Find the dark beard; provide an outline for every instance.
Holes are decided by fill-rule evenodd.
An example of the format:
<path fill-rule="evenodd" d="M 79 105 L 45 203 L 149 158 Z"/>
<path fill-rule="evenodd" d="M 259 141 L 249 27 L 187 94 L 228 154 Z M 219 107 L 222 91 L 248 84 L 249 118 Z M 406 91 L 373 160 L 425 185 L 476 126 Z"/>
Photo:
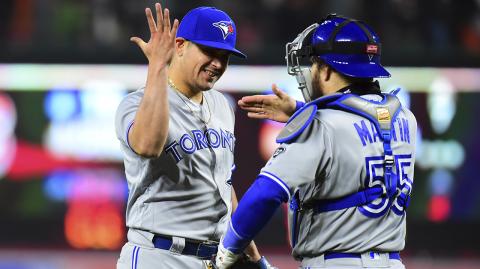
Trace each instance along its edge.
<path fill-rule="evenodd" d="M 322 90 L 320 86 L 320 82 L 318 79 L 318 75 L 314 75 L 312 78 L 312 94 L 311 99 L 314 100 L 324 96 L 325 95 L 323 90 Z"/>

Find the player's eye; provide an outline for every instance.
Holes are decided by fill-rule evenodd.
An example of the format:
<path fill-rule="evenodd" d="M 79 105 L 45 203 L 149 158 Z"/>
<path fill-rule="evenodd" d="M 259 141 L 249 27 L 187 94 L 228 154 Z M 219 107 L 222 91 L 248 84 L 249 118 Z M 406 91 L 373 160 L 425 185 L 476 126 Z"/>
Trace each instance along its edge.
<path fill-rule="evenodd" d="M 231 53 L 225 50 L 217 49 L 216 49 L 200 45 L 198 45 L 199 49 L 206 55 L 212 58 L 216 58 L 221 60 L 222 61 L 228 61 L 230 54 Z"/>

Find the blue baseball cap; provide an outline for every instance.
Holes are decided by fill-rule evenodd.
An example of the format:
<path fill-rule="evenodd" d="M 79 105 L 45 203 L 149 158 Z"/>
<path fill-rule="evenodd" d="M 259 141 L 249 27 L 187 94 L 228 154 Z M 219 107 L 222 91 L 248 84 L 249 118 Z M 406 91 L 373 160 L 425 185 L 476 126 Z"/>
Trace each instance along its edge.
<path fill-rule="evenodd" d="M 246 58 L 246 55 L 235 48 L 236 38 L 236 28 L 232 19 L 224 12 L 213 7 L 198 7 L 188 12 L 181 21 L 177 32 L 177 36 L 198 44 L 209 47 L 219 49 L 226 50 L 239 57 Z"/>

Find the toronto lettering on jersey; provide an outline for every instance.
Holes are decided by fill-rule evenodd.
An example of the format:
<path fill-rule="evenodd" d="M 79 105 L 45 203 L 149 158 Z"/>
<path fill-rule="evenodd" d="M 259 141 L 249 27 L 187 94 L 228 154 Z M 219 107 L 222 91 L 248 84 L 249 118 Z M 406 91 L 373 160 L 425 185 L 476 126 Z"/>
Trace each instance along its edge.
<path fill-rule="evenodd" d="M 369 144 L 381 141 L 381 136 L 375 127 L 375 125 L 367 120 L 362 120 L 358 123 L 353 124 L 361 141 L 364 147 L 369 143 Z M 399 140 L 410 144 L 409 123 L 407 119 L 398 117 L 393 124 L 394 128 L 392 130 L 392 140 L 395 141 Z M 394 127 L 398 127 L 398 137 L 397 134 L 397 128 Z"/>
<path fill-rule="evenodd" d="M 165 147 L 165 152 L 170 155 L 175 159 L 177 163 L 184 158 L 181 153 L 182 150 L 186 154 L 192 154 L 198 150 L 209 148 L 218 148 L 220 147 L 228 149 L 232 152 L 234 151 L 235 137 L 231 132 L 220 129 L 216 130 L 212 128 L 210 128 L 205 131 L 197 130 L 191 130 L 191 134 L 187 133 L 183 134 L 179 140 L 180 141 L 175 140 L 171 143 Z"/>

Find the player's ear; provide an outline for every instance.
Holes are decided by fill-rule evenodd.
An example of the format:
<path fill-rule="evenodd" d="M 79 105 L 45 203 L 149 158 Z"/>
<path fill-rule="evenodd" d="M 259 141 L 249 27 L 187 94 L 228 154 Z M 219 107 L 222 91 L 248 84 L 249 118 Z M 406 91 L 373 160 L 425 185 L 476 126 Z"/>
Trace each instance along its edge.
<path fill-rule="evenodd" d="M 175 41 L 175 49 L 176 53 L 178 56 L 182 56 L 187 46 L 188 42 L 188 41 L 183 38 L 176 38 Z"/>
<path fill-rule="evenodd" d="M 317 66 L 317 72 L 319 72 L 319 77 L 321 81 L 326 81 L 330 79 L 329 67 L 325 64 L 321 63 L 315 63 Z"/>
<path fill-rule="evenodd" d="M 330 78 L 332 74 L 333 71 L 334 73 L 334 70 L 328 65 L 324 64 L 321 68 L 323 69 L 325 81 L 331 80 L 330 79 Z"/>

